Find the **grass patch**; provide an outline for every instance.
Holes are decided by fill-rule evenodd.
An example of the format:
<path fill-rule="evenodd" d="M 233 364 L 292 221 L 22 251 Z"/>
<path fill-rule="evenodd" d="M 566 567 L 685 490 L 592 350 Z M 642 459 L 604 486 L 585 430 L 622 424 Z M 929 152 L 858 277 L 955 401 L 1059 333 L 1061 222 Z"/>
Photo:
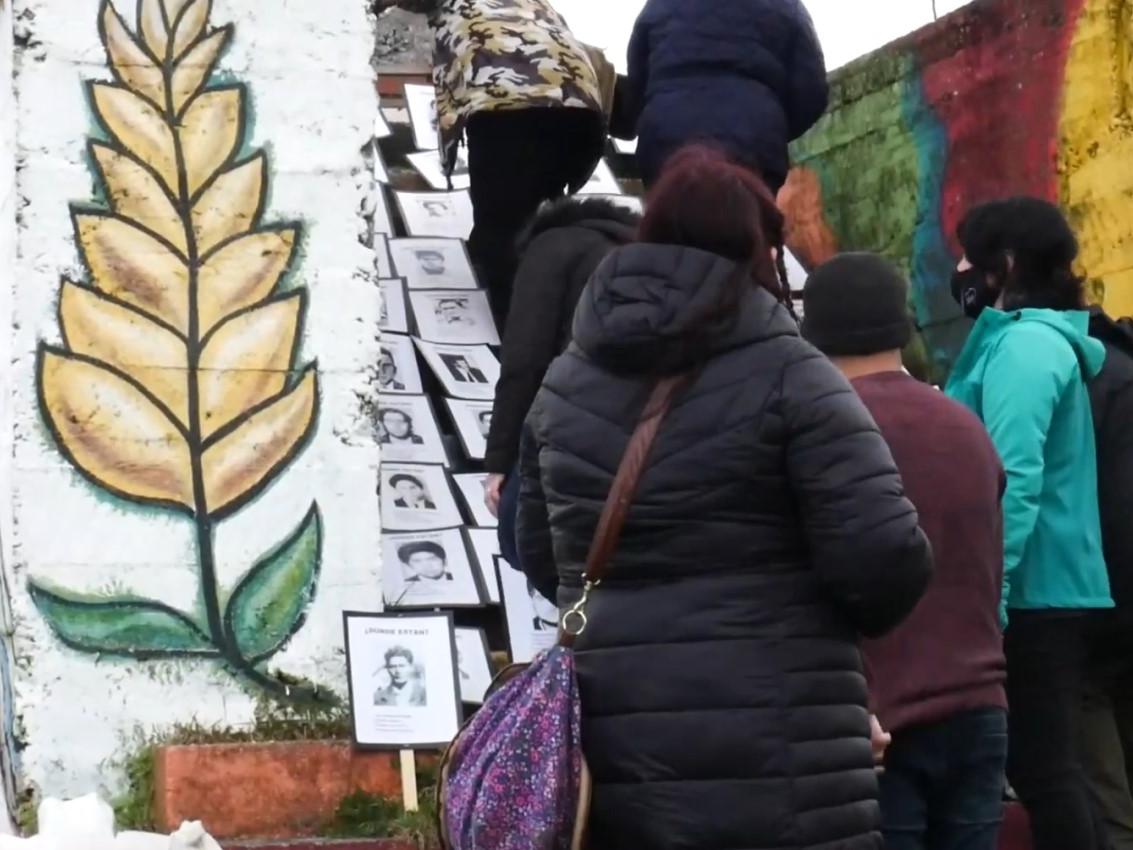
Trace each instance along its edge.
<path fill-rule="evenodd" d="M 319 832 L 322 838 L 396 838 L 410 841 L 423 850 L 439 847 L 439 837 L 437 833 L 436 772 L 434 768 L 418 769 L 418 784 L 419 810 L 415 812 L 405 811 L 400 800 L 384 797 L 357 790 L 342 800 L 333 819 Z"/>

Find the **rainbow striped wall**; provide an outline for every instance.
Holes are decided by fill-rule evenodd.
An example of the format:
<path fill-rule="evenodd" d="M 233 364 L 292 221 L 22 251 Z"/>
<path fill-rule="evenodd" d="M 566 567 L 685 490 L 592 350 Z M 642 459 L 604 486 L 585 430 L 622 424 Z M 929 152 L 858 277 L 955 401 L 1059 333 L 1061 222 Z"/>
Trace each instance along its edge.
<path fill-rule="evenodd" d="M 930 358 L 937 374 L 947 370 L 968 329 L 948 293 L 948 279 L 959 253 L 953 234 L 959 218 L 970 205 L 1010 194 L 1032 194 L 1062 203 L 1083 242 L 1082 271 L 1089 279 L 1091 295 L 1115 315 L 1133 315 L 1133 0 L 977 0 L 972 5 L 834 74 L 831 111 L 794 148 L 796 167 L 780 199 L 792 222 L 791 248 L 806 265 L 814 264 L 840 250 L 877 250 L 900 262 L 910 274 L 917 317 L 923 330 L 920 355 Z"/>

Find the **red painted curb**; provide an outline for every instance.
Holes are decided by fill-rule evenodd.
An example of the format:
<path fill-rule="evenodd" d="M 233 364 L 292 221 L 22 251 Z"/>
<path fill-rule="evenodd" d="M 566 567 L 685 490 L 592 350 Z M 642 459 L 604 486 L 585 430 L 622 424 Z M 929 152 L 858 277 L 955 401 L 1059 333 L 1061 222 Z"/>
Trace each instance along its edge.
<path fill-rule="evenodd" d="M 345 840 L 309 840 L 257 843 L 226 843 L 223 850 L 420 850 L 415 843 L 396 839 Z"/>

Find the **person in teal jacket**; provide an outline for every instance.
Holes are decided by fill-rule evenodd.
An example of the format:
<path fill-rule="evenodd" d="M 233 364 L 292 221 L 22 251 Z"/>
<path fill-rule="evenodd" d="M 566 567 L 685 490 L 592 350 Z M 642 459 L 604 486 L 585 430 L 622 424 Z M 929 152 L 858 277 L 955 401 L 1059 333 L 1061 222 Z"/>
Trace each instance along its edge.
<path fill-rule="evenodd" d="M 1073 233 L 1057 206 L 1031 198 L 1016 198 L 976 207 L 962 220 L 958 234 L 965 253 L 953 279 L 952 292 L 975 324 L 947 384 L 945 392 L 974 411 L 987 427 L 1008 475 L 1004 500 L 1005 573 L 1001 617 L 1004 624 L 1010 711 L 1008 777 L 1030 814 L 1035 850 L 1103 850 L 1107 845 L 1081 766 L 1076 729 L 1082 694 L 1090 611 L 1113 607 L 1101 543 L 1094 432 L 1087 382 L 1100 371 L 1106 355 L 1103 345 L 1089 337 L 1083 283 L 1071 270 L 1079 248 Z"/>

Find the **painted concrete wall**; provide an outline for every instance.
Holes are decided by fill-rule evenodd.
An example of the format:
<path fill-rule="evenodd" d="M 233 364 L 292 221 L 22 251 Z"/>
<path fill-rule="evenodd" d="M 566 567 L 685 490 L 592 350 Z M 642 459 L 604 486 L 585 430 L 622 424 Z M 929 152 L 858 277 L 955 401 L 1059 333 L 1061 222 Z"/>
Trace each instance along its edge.
<path fill-rule="evenodd" d="M 900 261 L 911 274 L 915 304 L 927 351 L 940 373 L 948 368 L 968 330 L 948 292 L 949 275 L 959 252 L 953 235 L 959 219 L 972 204 L 1012 194 L 1032 194 L 1064 204 L 1083 242 L 1082 271 L 1089 277 L 1092 295 L 1114 314 L 1133 315 L 1133 91 L 1133 0 L 978 0 L 970 6 L 835 74 L 831 110 L 815 129 L 794 147 L 797 167 L 781 199 L 797 225 L 791 243 L 804 262 L 813 263 L 837 250 L 876 249 Z"/>
<path fill-rule="evenodd" d="M 380 607 L 376 484 L 377 448 L 365 415 L 377 355 L 378 295 L 360 213 L 370 185 L 364 155 L 376 107 L 372 73 L 373 25 L 361 0 L 114 0 L 13 0 L 28 29 L 17 50 L 19 250 L 9 344 L 15 360 L 4 404 L 14 415 L 12 558 L 4 566 L 14 615 L 15 699 L 23 781 L 46 794 L 69 796 L 115 785 L 114 762 L 135 730 L 154 731 L 187 721 L 233 725 L 250 722 L 255 701 L 267 693 L 291 701 L 345 689 L 341 610 Z"/>

